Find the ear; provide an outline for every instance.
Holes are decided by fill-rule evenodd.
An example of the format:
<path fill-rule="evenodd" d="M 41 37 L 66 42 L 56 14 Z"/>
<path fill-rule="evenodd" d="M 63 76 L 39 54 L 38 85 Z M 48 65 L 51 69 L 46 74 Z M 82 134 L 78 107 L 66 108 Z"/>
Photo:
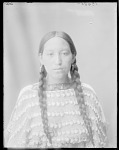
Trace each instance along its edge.
<path fill-rule="evenodd" d="M 39 54 L 40 60 L 40 64 L 43 65 L 43 61 L 42 54 Z"/>
<path fill-rule="evenodd" d="M 74 54 L 72 57 L 72 62 L 73 64 L 76 58 Z"/>

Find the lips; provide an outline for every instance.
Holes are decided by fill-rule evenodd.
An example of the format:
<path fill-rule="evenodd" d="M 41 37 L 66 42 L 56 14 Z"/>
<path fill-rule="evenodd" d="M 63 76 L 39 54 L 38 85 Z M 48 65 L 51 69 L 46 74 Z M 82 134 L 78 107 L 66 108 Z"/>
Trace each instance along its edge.
<path fill-rule="evenodd" d="M 57 69 L 53 69 L 56 70 L 62 70 L 64 68 L 55 68 Z"/>

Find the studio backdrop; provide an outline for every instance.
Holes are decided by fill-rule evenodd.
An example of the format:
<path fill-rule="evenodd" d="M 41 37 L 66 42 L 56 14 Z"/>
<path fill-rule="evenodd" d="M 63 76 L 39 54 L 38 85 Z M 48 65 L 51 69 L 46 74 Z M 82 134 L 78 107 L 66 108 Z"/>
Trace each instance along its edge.
<path fill-rule="evenodd" d="M 117 13 L 117 3 L 15 3 L 9 2 L 3 4 L 4 32 L 3 30 L 4 37 L 3 42 L 4 40 L 4 128 L 6 128 L 8 124 L 10 117 L 17 100 L 20 90 L 27 85 L 32 84 L 38 82 L 39 78 L 39 62 L 40 64 L 38 53 L 39 46 L 41 38 L 48 32 L 55 30 L 67 32 L 71 37 L 75 45 L 77 52 L 77 64 L 79 69 L 79 73 L 81 78 L 81 82 L 86 83 L 93 87 L 96 92 L 102 106 L 108 125 L 108 134 L 109 142 L 114 146 L 116 145 L 117 125 L 117 69 Z"/>

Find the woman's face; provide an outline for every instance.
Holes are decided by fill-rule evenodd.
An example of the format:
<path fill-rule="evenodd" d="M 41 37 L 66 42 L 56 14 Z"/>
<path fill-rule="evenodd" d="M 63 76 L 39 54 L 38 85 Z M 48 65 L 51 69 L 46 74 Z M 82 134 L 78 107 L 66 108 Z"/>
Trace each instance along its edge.
<path fill-rule="evenodd" d="M 74 58 L 71 52 L 70 47 L 68 43 L 68 42 L 63 39 L 59 37 L 55 37 L 53 38 L 52 38 L 45 43 L 43 53 L 41 57 L 41 64 L 43 64 L 47 72 L 48 76 L 49 76 L 56 79 L 56 78 L 60 79 L 58 78 L 62 79 L 62 78 L 67 76 L 70 70 L 71 64 L 73 62 Z"/>

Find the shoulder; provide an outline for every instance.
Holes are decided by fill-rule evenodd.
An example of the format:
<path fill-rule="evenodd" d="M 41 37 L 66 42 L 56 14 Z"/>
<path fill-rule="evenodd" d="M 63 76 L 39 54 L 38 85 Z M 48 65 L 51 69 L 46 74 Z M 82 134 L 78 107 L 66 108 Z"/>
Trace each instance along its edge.
<path fill-rule="evenodd" d="M 36 89 L 36 84 L 38 88 L 38 84 L 36 83 L 33 84 L 31 84 L 24 87 L 20 90 L 16 103 L 15 108 L 13 109 L 18 109 L 18 107 L 20 111 L 29 105 L 29 107 L 31 103 L 36 103 L 34 102 L 38 101 L 33 99 L 36 98 L 38 95 L 38 93 Z"/>
<path fill-rule="evenodd" d="M 85 83 L 81 83 L 81 86 L 83 91 L 84 97 L 86 102 L 94 105 L 95 106 L 99 105 L 100 102 L 97 96 L 97 94 L 91 85 Z"/>
<path fill-rule="evenodd" d="M 37 87 L 35 86 L 39 84 L 34 83 L 36 84 L 33 84 L 26 86 L 23 88 L 21 90 L 19 94 L 16 102 L 15 107 L 14 107 L 10 117 L 9 122 L 6 129 L 5 130 L 5 138 L 7 142 L 9 138 L 13 135 L 17 135 L 17 132 L 20 131 L 22 132 L 22 129 L 25 128 L 25 124 L 26 126 L 30 119 L 31 118 L 33 118 L 34 114 L 40 115 L 39 110 L 40 110 L 39 107 L 38 97 L 37 99 L 38 94 L 35 87 Z"/>
<path fill-rule="evenodd" d="M 94 108 L 95 107 L 96 107 L 100 105 L 100 102 L 95 91 L 91 85 L 85 83 L 81 83 L 81 86 L 83 91 L 85 102 L 86 103 L 91 106 L 92 104 Z"/>
<path fill-rule="evenodd" d="M 81 83 L 81 87 L 82 87 L 84 93 L 87 93 L 92 94 L 96 96 L 96 93 L 94 89 L 91 85 L 85 83 Z"/>
<path fill-rule="evenodd" d="M 23 95 L 24 95 L 30 91 L 31 91 L 31 89 L 32 85 L 28 85 L 28 86 L 23 87 L 20 91 L 18 98 L 18 99 Z"/>
<path fill-rule="evenodd" d="M 21 89 L 19 94 L 18 99 L 23 95 L 28 94 L 35 93 L 38 89 L 38 83 L 33 83 L 35 84 L 31 84 L 26 86 Z"/>
<path fill-rule="evenodd" d="M 95 91 L 92 87 L 93 86 L 87 85 L 89 84 L 82 83 L 82 86 L 81 84 L 83 91 L 85 100 L 85 104 L 96 113 L 97 113 L 97 114 L 101 119 L 102 120 L 104 121 L 102 122 L 106 122 L 103 110 L 102 105 Z"/>

